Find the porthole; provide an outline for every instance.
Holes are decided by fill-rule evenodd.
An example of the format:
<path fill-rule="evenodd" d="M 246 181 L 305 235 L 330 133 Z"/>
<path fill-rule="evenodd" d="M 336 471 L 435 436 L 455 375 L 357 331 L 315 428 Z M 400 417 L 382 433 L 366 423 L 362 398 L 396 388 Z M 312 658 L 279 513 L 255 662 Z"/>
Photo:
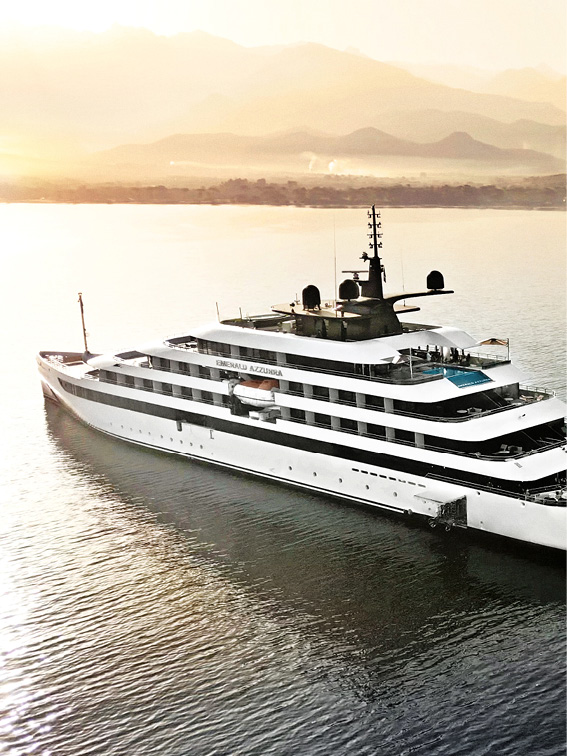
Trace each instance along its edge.
<path fill-rule="evenodd" d="M 201 445 L 198 447 L 202 450 L 203 449 L 203 445 Z"/>
<path fill-rule="evenodd" d="M 339 483 L 342 483 L 343 481 L 343 479 L 341 478 L 339 478 Z"/>
<path fill-rule="evenodd" d="M 368 491 L 370 487 L 367 483 L 366 486 L 365 486 Z"/>
<path fill-rule="evenodd" d="M 171 436 L 170 438 L 170 442 L 173 442 L 173 438 Z"/>
<path fill-rule="evenodd" d="M 316 477 L 317 477 L 317 473 L 315 472 L 313 472 L 313 476 Z"/>
<path fill-rule="evenodd" d="M 396 497 L 398 496 L 398 493 L 397 492 L 393 492 L 393 496 Z"/>
<path fill-rule="evenodd" d="M 291 472 L 292 468 L 293 470 L 292 466 L 288 466 L 288 468 Z"/>

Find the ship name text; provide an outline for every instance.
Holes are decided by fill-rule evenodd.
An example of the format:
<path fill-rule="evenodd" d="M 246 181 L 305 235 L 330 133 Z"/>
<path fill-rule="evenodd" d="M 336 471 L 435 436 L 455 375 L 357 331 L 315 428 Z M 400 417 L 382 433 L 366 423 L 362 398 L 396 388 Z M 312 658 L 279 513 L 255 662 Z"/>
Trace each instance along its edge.
<path fill-rule="evenodd" d="M 277 376 L 281 377 L 283 374 L 281 369 L 267 366 L 257 366 L 244 363 L 221 359 L 216 359 L 216 365 L 220 367 L 230 368 L 249 373 L 255 373 L 273 376 Z"/>

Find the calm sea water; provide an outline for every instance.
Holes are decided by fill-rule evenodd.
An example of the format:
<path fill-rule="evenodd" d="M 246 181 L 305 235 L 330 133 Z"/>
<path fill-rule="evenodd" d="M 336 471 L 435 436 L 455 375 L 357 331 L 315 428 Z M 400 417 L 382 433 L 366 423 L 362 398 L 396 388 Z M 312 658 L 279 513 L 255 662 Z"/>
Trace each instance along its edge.
<path fill-rule="evenodd" d="M 216 301 L 222 316 L 265 311 L 270 304 L 289 301 L 308 283 L 319 284 L 324 297 L 333 291 L 335 270 L 355 268 L 367 242 L 365 211 L 277 208 L 0 205 L 1 302 L 4 363 L 2 373 L 0 568 L 0 753 L 13 756 L 110 754 L 140 756 L 304 754 L 550 755 L 565 753 L 565 571 L 562 562 L 515 548 L 429 531 L 307 493 L 128 446 L 90 430 L 54 406 L 44 406 L 34 364 L 35 350 L 83 348 L 76 292 L 84 292 L 91 351 L 132 347 L 216 318 Z M 384 254 L 390 291 L 421 289 L 429 269 L 440 269 L 456 295 L 426 302 L 415 321 L 459 325 L 477 336 L 510 336 L 514 360 L 531 374 L 531 382 L 565 392 L 565 234 L 562 214 L 514 211 L 385 210 Z"/>

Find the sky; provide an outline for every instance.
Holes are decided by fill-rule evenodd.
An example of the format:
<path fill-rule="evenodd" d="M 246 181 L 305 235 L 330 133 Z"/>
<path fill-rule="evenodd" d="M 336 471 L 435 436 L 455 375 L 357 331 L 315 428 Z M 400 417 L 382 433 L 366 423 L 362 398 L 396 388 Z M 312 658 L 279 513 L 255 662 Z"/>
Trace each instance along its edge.
<path fill-rule="evenodd" d="M 201 30 L 230 39 L 246 47 L 303 42 L 317 42 L 341 50 L 352 48 L 381 61 L 454 64 L 494 70 L 545 65 L 565 75 L 567 66 L 567 13 L 565 0 L 98 0 L 91 2 L 72 0 L 20 0 L 0 6 L 0 27 L 52 25 L 81 30 L 102 32 L 115 24 L 147 28 L 161 35 Z"/>

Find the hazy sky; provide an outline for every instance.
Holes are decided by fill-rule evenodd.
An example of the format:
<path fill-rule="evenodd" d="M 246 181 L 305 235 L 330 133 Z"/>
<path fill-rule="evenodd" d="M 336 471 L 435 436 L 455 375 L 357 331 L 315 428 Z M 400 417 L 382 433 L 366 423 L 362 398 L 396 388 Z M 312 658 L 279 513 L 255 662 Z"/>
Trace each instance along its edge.
<path fill-rule="evenodd" d="M 158 33 L 167 35 L 198 29 L 231 39 L 245 46 L 284 44 L 302 41 L 319 42 L 338 49 L 355 48 L 379 60 L 392 61 L 453 63 L 491 69 L 515 68 L 545 64 L 562 73 L 566 73 L 566 0 L 112 0 L 18 0 L 1 4 L 0 24 L 55 25 L 100 32 L 115 24 L 146 27 Z"/>

